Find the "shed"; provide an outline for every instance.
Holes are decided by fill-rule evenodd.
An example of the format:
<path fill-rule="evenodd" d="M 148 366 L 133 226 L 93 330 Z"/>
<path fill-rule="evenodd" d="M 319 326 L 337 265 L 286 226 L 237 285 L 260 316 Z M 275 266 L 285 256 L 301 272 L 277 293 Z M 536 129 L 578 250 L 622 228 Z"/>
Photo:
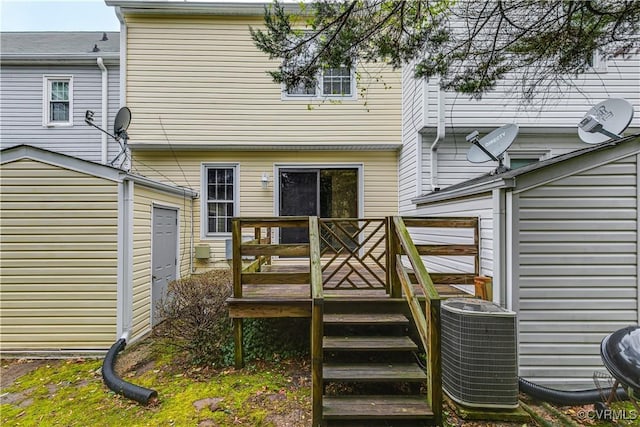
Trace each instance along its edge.
<path fill-rule="evenodd" d="M 1 196 L 0 225 L 0 307 L 1 347 L 3 355 L 27 353 L 40 354 L 99 353 L 109 348 L 116 339 L 125 334 L 132 343 L 149 332 L 153 321 L 153 302 L 166 289 L 167 281 L 190 273 L 193 236 L 191 214 L 196 193 L 188 189 L 161 183 L 111 167 L 30 146 L 22 145 L 0 151 L 0 192 Z"/>
<path fill-rule="evenodd" d="M 638 172 L 640 153 L 640 135 L 633 135 L 582 149 L 500 174 L 488 174 L 414 199 L 420 215 L 467 216 L 474 214 L 481 218 L 481 272 L 494 278 L 494 301 L 518 313 L 519 375 L 537 383 L 566 388 L 592 387 L 594 371 L 604 371 L 599 354 L 599 342 L 609 333 L 640 321 L 639 251 L 640 179 Z M 443 259 L 440 264 L 446 267 L 449 260 Z"/>

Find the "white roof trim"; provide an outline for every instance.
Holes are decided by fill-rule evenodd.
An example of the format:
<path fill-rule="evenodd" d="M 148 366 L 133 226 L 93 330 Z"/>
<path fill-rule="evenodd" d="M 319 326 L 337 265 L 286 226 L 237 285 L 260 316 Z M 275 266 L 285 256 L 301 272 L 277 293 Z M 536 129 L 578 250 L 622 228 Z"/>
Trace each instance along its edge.
<path fill-rule="evenodd" d="M 102 57 L 106 63 L 119 63 L 119 53 L 107 53 L 99 54 L 99 51 L 98 54 L 94 53 L 76 54 L 23 54 L 19 53 L 5 54 L 0 55 L 3 65 L 30 64 L 30 63 L 53 64 L 95 64 L 95 62 L 98 57 Z"/>
<path fill-rule="evenodd" d="M 138 175 L 128 174 L 126 179 L 128 179 L 136 183 L 147 187 L 177 195 L 188 196 L 192 198 L 197 198 L 199 193 L 187 187 L 181 187 L 160 182 Z"/>
<path fill-rule="evenodd" d="M 20 145 L 0 151 L 1 157 L 0 164 L 4 164 L 25 159 L 28 159 L 91 175 L 116 182 L 122 182 L 126 172 L 116 168 L 96 163 L 70 156 L 39 148 L 27 145 Z"/>
<path fill-rule="evenodd" d="M 402 144 L 321 144 L 288 145 L 286 144 L 270 145 L 259 145 L 255 144 L 249 145 L 227 144 L 214 145 L 210 144 L 173 144 L 170 146 L 165 143 L 150 144 L 144 143 L 129 143 L 128 146 L 135 151 L 175 150 L 196 151 L 398 151 L 402 146 Z"/>
<path fill-rule="evenodd" d="M 270 6 L 274 3 L 268 2 L 263 2 L 259 3 L 253 2 L 214 1 L 162 0 L 105 0 L 106 6 L 113 6 L 121 8 L 123 14 L 132 13 L 147 13 L 194 14 L 223 15 L 233 15 L 262 16 L 266 7 Z M 300 13 L 301 9 L 298 3 L 291 2 L 284 4 L 286 12 Z"/>
<path fill-rule="evenodd" d="M 26 159 L 37 161 L 70 170 L 78 172 L 119 183 L 129 180 L 148 187 L 173 194 L 197 198 L 199 193 L 189 188 L 172 185 L 160 182 L 138 175 L 130 174 L 123 170 L 109 166 L 96 163 L 63 154 L 26 145 L 19 145 L 1 151 L 0 165 Z"/>
<path fill-rule="evenodd" d="M 513 188 L 516 184 L 515 178 L 511 178 L 503 179 L 496 177 L 496 179 L 488 182 L 484 182 L 474 185 L 466 186 L 456 190 L 430 193 L 430 194 L 412 199 L 412 203 L 420 205 L 430 203 L 478 195 L 478 194 L 490 192 L 495 189 L 504 188 Z"/>

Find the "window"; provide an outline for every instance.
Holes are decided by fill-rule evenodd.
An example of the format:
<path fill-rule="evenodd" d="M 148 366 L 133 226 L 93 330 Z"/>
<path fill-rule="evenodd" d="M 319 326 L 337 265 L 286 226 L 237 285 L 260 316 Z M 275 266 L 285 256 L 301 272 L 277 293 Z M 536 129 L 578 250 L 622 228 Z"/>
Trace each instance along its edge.
<path fill-rule="evenodd" d="M 283 99 L 300 99 L 321 98 L 325 97 L 347 99 L 354 99 L 355 93 L 355 80 L 353 70 L 347 67 L 340 67 L 338 68 L 325 68 L 314 81 L 300 82 L 296 87 L 286 87 L 283 91 Z"/>
<path fill-rule="evenodd" d="M 510 151 L 506 153 L 506 164 L 509 168 L 513 169 L 517 169 L 546 159 L 550 157 L 550 152 L 545 150 L 519 150 L 517 151 Z"/>
<path fill-rule="evenodd" d="M 341 67 L 339 68 L 329 68 L 324 71 L 323 76 L 323 91 L 322 89 L 323 96 L 339 95 L 340 96 L 351 96 L 351 73 L 349 69 L 345 67 Z"/>
<path fill-rule="evenodd" d="M 607 62 L 606 58 L 601 51 L 595 49 L 589 58 L 587 58 L 587 62 L 594 72 L 601 73 L 608 71 L 607 66 Z"/>
<path fill-rule="evenodd" d="M 72 97 L 73 91 L 72 76 L 44 76 L 44 89 L 43 124 L 46 126 L 68 126 L 72 125 L 73 108 Z"/>
<path fill-rule="evenodd" d="M 231 232 L 231 220 L 236 215 L 237 207 L 237 194 L 238 190 L 237 165 L 203 165 L 203 172 L 202 195 L 202 225 L 204 237 Z"/>

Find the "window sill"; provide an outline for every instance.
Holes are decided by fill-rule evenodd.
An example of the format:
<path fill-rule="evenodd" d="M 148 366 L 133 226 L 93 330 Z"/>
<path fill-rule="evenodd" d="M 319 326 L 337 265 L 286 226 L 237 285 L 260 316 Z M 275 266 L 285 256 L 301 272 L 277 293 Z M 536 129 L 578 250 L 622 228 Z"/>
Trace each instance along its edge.
<path fill-rule="evenodd" d="M 46 123 L 48 124 L 44 124 L 43 127 L 48 128 L 68 128 L 73 127 L 73 123 Z"/>
<path fill-rule="evenodd" d="M 336 95 L 318 96 L 310 96 L 300 95 L 300 96 L 281 94 L 281 101 L 325 101 L 357 101 L 357 96 L 353 95 L 343 96 Z"/>
<path fill-rule="evenodd" d="M 225 240 L 231 238 L 232 238 L 232 233 L 228 232 L 230 233 L 222 233 L 208 234 L 204 236 L 201 236 L 201 241 L 206 241 Z"/>

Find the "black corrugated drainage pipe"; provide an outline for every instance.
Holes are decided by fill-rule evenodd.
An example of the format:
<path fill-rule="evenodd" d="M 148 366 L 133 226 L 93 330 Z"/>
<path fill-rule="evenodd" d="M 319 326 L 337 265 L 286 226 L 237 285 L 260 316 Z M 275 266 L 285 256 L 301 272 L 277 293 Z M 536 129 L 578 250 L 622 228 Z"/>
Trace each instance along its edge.
<path fill-rule="evenodd" d="M 108 388 L 115 392 L 135 401 L 146 405 L 151 399 L 157 397 L 157 391 L 138 386 L 123 380 L 115 373 L 114 367 L 118 353 L 124 349 L 126 345 L 126 338 L 121 338 L 113 344 L 109 350 L 103 362 L 102 371 L 103 379 Z"/>
<path fill-rule="evenodd" d="M 584 405 L 597 403 L 606 400 L 611 393 L 611 389 L 605 389 L 601 390 L 595 389 L 576 391 L 566 391 L 553 389 L 536 384 L 519 377 L 519 390 L 524 393 L 539 400 L 560 405 Z M 629 398 L 626 393 L 622 388 L 617 388 L 616 393 L 618 400 L 628 400 Z"/>

